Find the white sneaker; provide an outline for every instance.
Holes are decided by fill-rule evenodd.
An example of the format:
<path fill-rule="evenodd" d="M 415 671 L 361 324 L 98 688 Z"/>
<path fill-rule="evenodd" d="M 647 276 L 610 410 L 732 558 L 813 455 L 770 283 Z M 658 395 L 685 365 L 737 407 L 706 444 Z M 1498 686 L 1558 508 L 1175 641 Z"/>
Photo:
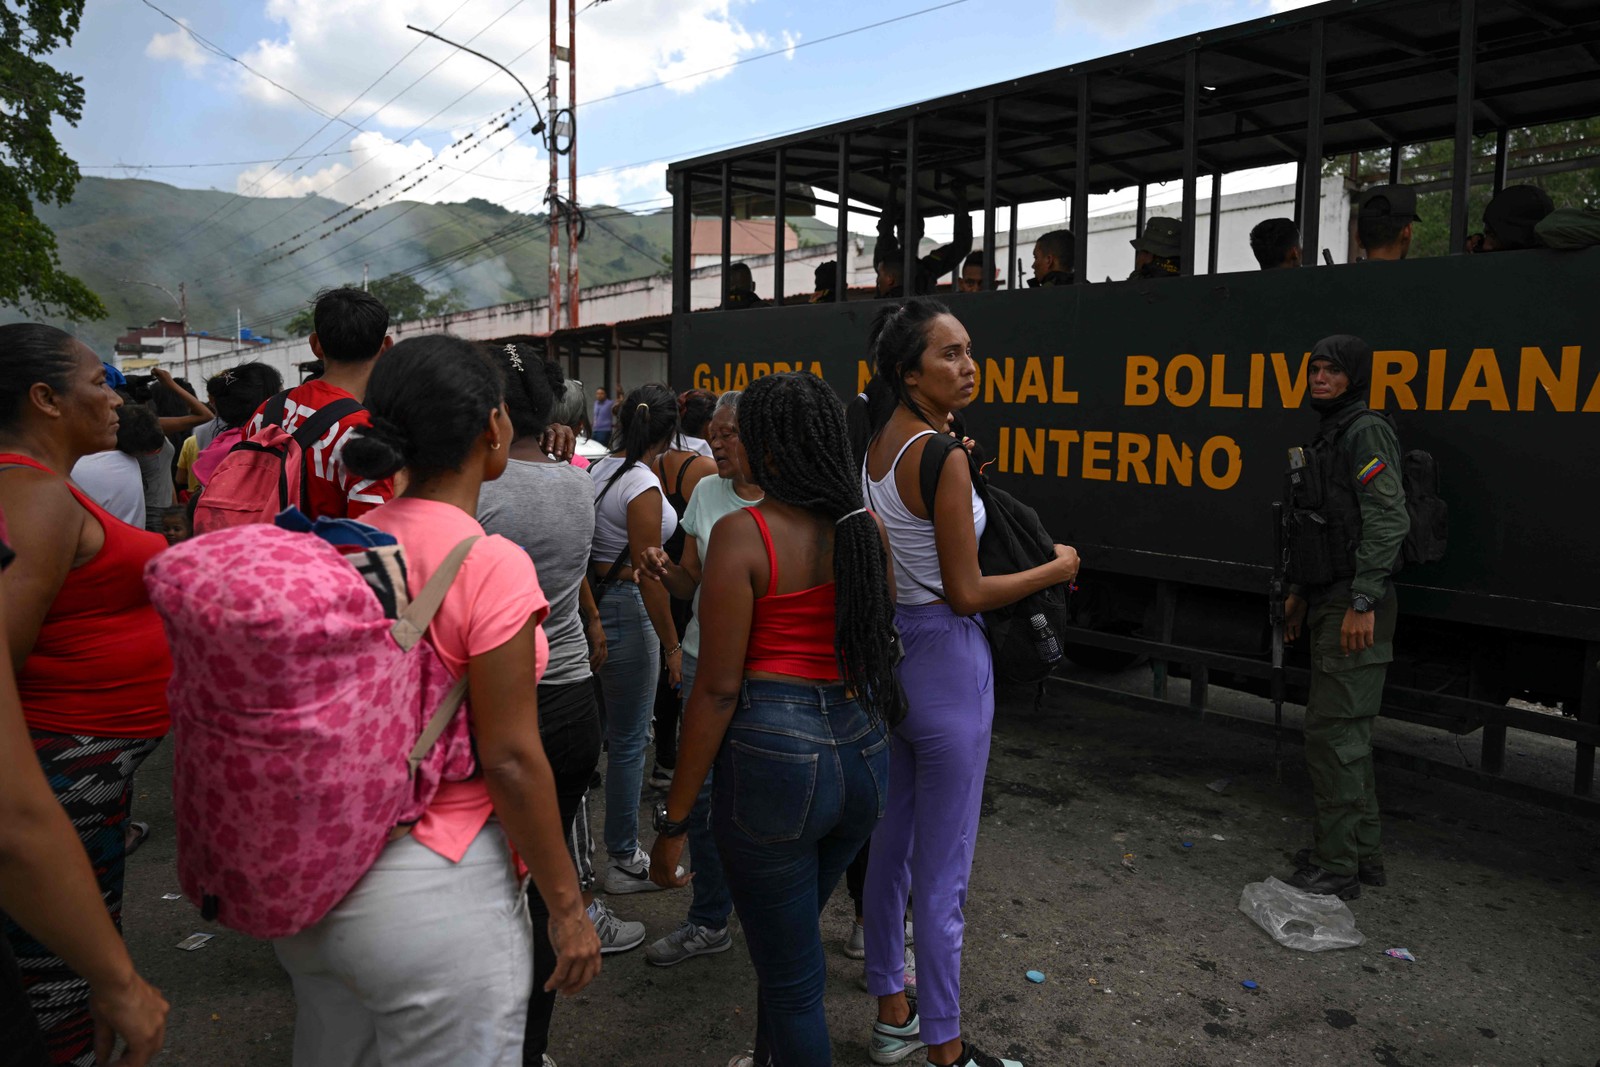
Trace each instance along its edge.
<path fill-rule="evenodd" d="M 843 951 L 845 956 L 852 959 L 864 959 L 865 955 L 864 940 L 864 927 L 860 921 L 853 921 L 850 934 Z"/>
<path fill-rule="evenodd" d="M 648 785 L 655 789 L 662 790 L 669 790 L 672 784 L 674 770 L 663 767 L 657 762 L 653 767 L 647 779 Z"/>
<path fill-rule="evenodd" d="M 624 864 L 620 864 L 614 859 L 609 862 L 603 881 L 606 894 L 622 894 L 657 891 L 663 888 L 650 880 L 649 873 L 649 856 L 641 849 L 636 847 L 632 860 Z"/>
<path fill-rule="evenodd" d="M 676 930 L 652 943 L 646 950 L 646 961 L 657 966 L 670 966 L 696 956 L 721 953 L 728 950 L 732 944 L 731 934 L 726 926 L 716 929 L 685 921 Z"/>
<path fill-rule="evenodd" d="M 639 946 L 645 938 L 646 930 L 643 922 L 620 920 L 602 900 L 595 900 L 590 907 L 589 913 L 601 946 L 602 955 L 629 951 Z"/>

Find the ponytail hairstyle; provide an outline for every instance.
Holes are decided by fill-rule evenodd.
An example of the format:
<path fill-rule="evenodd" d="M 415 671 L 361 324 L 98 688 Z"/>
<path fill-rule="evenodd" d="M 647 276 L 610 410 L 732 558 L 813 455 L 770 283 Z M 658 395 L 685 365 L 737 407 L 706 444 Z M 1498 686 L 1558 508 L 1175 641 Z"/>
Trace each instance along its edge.
<path fill-rule="evenodd" d="M 852 466 L 843 406 L 828 384 L 807 372 L 787 372 L 758 378 L 741 394 L 738 407 L 740 438 L 746 449 L 754 480 L 770 498 L 811 511 L 834 523 L 834 578 L 836 585 L 836 644 L 842 676 L 871 714 L 892 724 L 901 717 L 900 694 L 893 675 L 892 647 L 893 607 L 888 586 L 886 558 L 877 523 L 864 508 L 859 471 Z"/>
<path fill-rule="evenodd" d="M 482 350 L 499 368 L 506 381 L 505 399 L 511 418 L 515 438 L 539 437 L 551 423 L 551 415 L 555 402 L 554 387 L 561 384 L 563 376 L 558 366 L 546 362 L 541 354 L 528 345 L 516 343 L 485 343 Z"/>
<path fill-rule="evenodd" d="M 449 335 L 437 334 L 409 338 L 396 344 L 374 366 L 364 400 L 373 422 L 348 440 L 341 454 L 346 467 L 360 478 L 384 479 L 407 467 L 413 484 L 424 483 L 442 474 L 459 470 L 486 429 L 490 412 L 504 403 L 505 383 L 499 369 L 478 344 Z"/>
<path fill-rule="evenodd" d="M 888 421 L 897 403 L 895 395 L 888 385 L 880 378 L 874 375 L 867 383 L 863 391 L 850 401 L 846 408 L 846 423 L 850 446 L 858 470 L 864 462 L 871 441 Z"/>
<path fill-rule="evenodd" d="M 704 389 L 690 389 L 679 396 L 680 428 L 681 434 L 704 439 L 706 429 L 716 407 L 716 395 Z"/>
<path fill-rule="evenodd" d="M 609 477 L 606 483 L 607 490 L 626 471 L 641 461 L 646 452 L 666 444 L 678 433 L 678 397 L 667 385 L 651 383 L 636 388 L 626 395 L 619 414 L 620 431 L 612 446 L 624 456 L 624 461 Z"/>
<path fill-rule="evenodd" d="M 0 324 L 0 430 L 13 428 L 20 420 L 29 392 L 34 384 L 43 383 L 56 393 L 65 393 L 70 377 L 79 360 L 73 336 L 55 327 L 36 323 Z"/>
<path fill-rule="evenodd" d="M 950 314 L 948 307 L 941 302 L 928 297 L 914 297 L 884 308 L 875 319 L 869 331 L 868 342 L 875 369 L 875 376 L 887 385 L 895 401 L 905 406 L 936 431 L 943 432 L 944 427 L 936 426 L 910 396 L 904 380 L 904 374 L 920 369 L 922 356 L 927 344 L 928 327 L 937 316 Z"/>

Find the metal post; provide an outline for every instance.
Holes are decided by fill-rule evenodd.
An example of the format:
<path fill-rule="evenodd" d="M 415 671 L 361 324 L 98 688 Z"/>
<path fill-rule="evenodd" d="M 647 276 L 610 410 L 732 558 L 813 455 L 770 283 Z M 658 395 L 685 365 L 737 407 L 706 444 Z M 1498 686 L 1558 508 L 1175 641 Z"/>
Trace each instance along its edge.
<path fill-rule="evenodd" d="M 732 212 L 731 161 L 724 160 L 721 167 L 721 200 L 720 204 L 721 224 L 720 232 L 721 244 L 720 277 L 720 290 L 722 295 L 718 305 L 725 303 L 727 298 L 731 260 Z"/>
<path fill-rule="evenodd" d="M 1302 208 L 1304 197 L 1304 172 L 1305 164 L 1304 160 L 1298 160 L 1296 164 L 1293 204 L 1293 220 L 1297 226 L 1301 225 L 1303 214 Z"/>
<path fill-rule="evenodd" d="M 1091 117 L 1090 80 L 1088 74 L 1080 74 L 1077 88 L 1077 133 L 1074 181 L 1073 185 L 1071 226 L 1074 238 L 1073 271 L 1073 283 L 1083 283 L 1087 278 L 1088 218 L 1090 129 Z"/>
<path fill-rule="evenodd" d="M 991 97 L 986 106 L 983 227 L 983 270 L 981 290 L 986 291 L 994 287 L 996 275 L 996 213 L 997 207 L 996 172 L 998 157 L 999 100 Z"/>
<path fill-rule="evenodd" d="M 1497 135 L 1494 166 L 1493 195 L 1498 195 L 1505 188 L 1508 160 L 1508 128 L 1500 127 L 1497 131 Z"/>
<path fill-rule="evenodd" d="M 1399 184 L 1401 180 L 1402 164 L 1402 145 L 1393 145 L 1390 150 L 1389 173 L 1389 184 Z"/>
<path fill-rule="evenodd" d="M 786 150 L 781 147 L 777 150 L 775 165 L 775 196 L 774 239 L 775 251 L 772 301 L 774 306 L 783 306 L 785 294 L 786 233 Z"/>
<path fill-rule="evenodd" d="M 182 333 L 182 343 L 184 376 L 187 381 L 190 371 L 188 337 L 186 293 L 186 284 L 180 281 L 178 290 L 180 310 L 180 325 Z"/>
<path fill-rule="evenodd" d="M 690 293 L 692 226 L 692 175 L 686 171 L 680 171 L 673 176 L 672 183 L 674 187 L 672 248 L 673 312 L 688 312 L 691 307 Z"/>
<path fill-rule="evenodd" d="M 1007 278 L 1007 288 L 1012 289 L 1016 288 L 1017 282 L 1017 259 L 1016 255 L 1018 235 L 1018 204 L 1013 201 L 1009 206 L 1009 232 Z"/>
<path fill-rule="evenodd" d="M 1302 264 L 1317 265 L 1320 254 L 1320 217 L 1322 130 L 1324 107 L 1326 64 L 1325 57 L 1326 37 L 1324 20 L 1318 18 L 1311 26 L 1312 38 L 1307 107 L 1306 148 L 1301 170 L 1302 177 L 1299 196 L 1301 202 Z"/>
<path fill-rule="evenodd" d="M 1590 642 L 1585 645 L 1582 678 L 1577 718 L 1580 723 L 1600 724 L 1600 642 Z M 1592 795 L 1595 763 L 1595 746 L 1579 743 L 1576 747 L 1573 793 L 1580 796 Z"/>
<path fill-rule="evenodd" d="M 560 179 L 558 154 L 554 151 L 555 133 L 553 129 L 547 147 L 549 158 L 549 178 L 547 190 L 547 199 L 549 207 L 549 266 L 547 328 L 551 333 L 560 327 L 562 296 L 560 274 L 560 227 L 558 213 Z M 550 0 L 549 49 L 547 99 L 547 112 L 554 123 L 558 105 L 557 56 L 557 22 L 558 0 Z"/>
<path fill-rule="evenodd" d="M 906 149 L 905 158 L 906 172 L 903 193 L 904 198 L 902 228 L 902 277 L 901 290 L 904 297 L 917 295 L 916 283 L 920 244 L 917 235 L 918 207 L 918 141 L 917 120 L 914 115 L 906 120 Z"/>
<path fill-rule="evenodd" d="M 1221 171 L 1214 171 L 1212 175 L 1210 212 L 1208 234 L 1208 274 L 1216 274 L 1218 270 L 1219 242 L 1221 211 Z"/>
<path fill-rule="evenodd" d="M 578 200 L 577 182 L 578 178 L 576 147 L 577 104 L 576 89 L 576 0 L 568 0 L 569 34 L 567 59 L 569 79 L 568 115 L 569 119 L 568 148 L 568 203 L 571 210 L 567 218 L 568 272 L 568 326 L 576 328 L 579 324 L 579 294 L 578 221 L 576 215 Z"/>
<path fill-rule="evenodd" d="M 1147 185 L 1141 183 L 1138 187 L 1135 227 L 1136 237 L 1142 234 L 1145 226 L 1147 214 Z"/>
<path fill-rule="evenodd" d="M 1184 68 L 1183 152 L 1183 182 L 1181 207 L 1180 254 L 1180 276 L 1191 276 L 1194 272 L 1196 188 L 1198 172 L 1197 118 L 1198 100 L 1198 52 L 1192 49 L 1185 53 Z"/>
<path fill-rule="evenodd" d="M 848 209 L 849 164 L 850 160 L 849 135 L 842 132 L 839 136 L 837 168 L 838 214 L 836 230 L 836 274 L 833 298 L 834 302 L 843 302 L 847 300 L 849 250 Z"/>
<path fill-rule="evenodd" d="M 1465 249 L 1467 231 L 1475 82 L 1476 0 L 1460 0 L 1460 24 L 1457 71 L 1456 125 L 1452 175 L 1450 254 L 1461 254 Z"/>

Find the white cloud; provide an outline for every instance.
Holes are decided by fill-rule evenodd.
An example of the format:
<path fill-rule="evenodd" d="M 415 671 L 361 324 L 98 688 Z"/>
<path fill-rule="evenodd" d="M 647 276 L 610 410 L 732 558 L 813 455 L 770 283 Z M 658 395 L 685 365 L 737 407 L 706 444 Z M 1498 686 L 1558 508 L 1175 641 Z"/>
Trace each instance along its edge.
<path fill-rule="evenodd" d="M 145 47 L 146 58 L 158 60 L 172 60 L 181 64 L 187 72 L 193 74 L 206 67 L 212 57 L 183 29 L 175 29 L 169 33 L 153 35 Z M 187 20 L 178 20 L 187 26 Z"/>
<path fill-rule="evenodd" d="M 523 96 L 513 81 L 481 60 L 405 29 L 407 24 L 434 28 L 445 37 L 480 50 L 510 67 L 537 96 L 543 110 L 549 11 L 543 3 L 469 5 L 452 16 L 458 0 L 267 0 L 267 16 L 281 24 L 281 32 L 243 52 L 241 58 L 264 75 L 292 87 L 332 114 L 360 94 L 344 117 L 357 123 L 439 62 L 444 64 L 383 111 L 375 123 L 387 128 L 439 130 L 465 126 Z M 661 80 L 681 78 L 668 88 L 685 93 L 728 72 L 699 73 L 773 46 L 765 35 L 745 29 L 734 10 L 748 0 L 630 0 L 596 6 L 578 20 L 580 103 Z M 264 82 L 236 69 L 239 89 L 258 100 L 289 107 L 301 106 Z M 397 59 L 419 44 L 414 53 L 370 91 L 366 89 Z M 559 83 L 564 96 L 567 81 L 564 69 Z M 560 43 L 566 43 L 566 25 L 561 26 Z"/>
<path fill-rule="evenodd" d="M 1324 0 L 1270 0 L 1270 7 L 1274 13 L 1290 11 L 1322 2 Z"/>
<path fill-rule="evenodd" d="M 666 164 L 658 162 L 619 169 L 607 169 L 579 178 L 580 201 L 585 205 L 630 205 L 628 209 L 635 212 L 647 212 L 670 203 L 665 184 Z"/>
<path fill-rule="evenodd" d="M 1109 3 L 1104 0 L 1056 0 L 1057 25 L 1064 28 L 1076 22 L 1086 22 L 1109 36 L 1121 36 L 1140 28 L 1153 15 L 1183 6 L 1185 0 L 1121 0 L 1117 3 Z"/>

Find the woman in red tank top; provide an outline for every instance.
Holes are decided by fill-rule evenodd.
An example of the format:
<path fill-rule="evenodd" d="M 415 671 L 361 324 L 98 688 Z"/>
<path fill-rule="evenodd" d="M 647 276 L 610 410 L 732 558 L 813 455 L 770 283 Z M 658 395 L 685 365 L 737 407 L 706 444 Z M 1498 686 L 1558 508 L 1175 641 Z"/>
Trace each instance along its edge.
<path fill-rule="evenodd" d="M 882 815 L 888 783 L 888 727 L 899 711 L 888 635 L 892 622 L 887 540 L 863 503 L 839 400 L 822 380 L 806 373 L 787 373 L 760 378 L 739 398 L 739 433 L 764 502 L 719 519 L 703 567 L 701 613 L 718 624 L 702 631 L 698 670 L 685 711 L 677 769 L 666 805 L 659 807 L 649 874 L 663 887 L 688 884 L 676 873 L 691 810 L 714 759 L 711 827 L 760 985 L 754 1065 L 825 1067 L 833 1061 L 822 1001 L 826 976 L 819 922 L 821 905 Z"/>
<path fill-rule="evenodd" d="M 119 926 L 133 773 L 169 730 L 165 690 L 171 666 L 164 630 L 146 595 L 142 576 L 145 563 L 165 546 L 165 538 L 114 519 L 61 475 L 85 455 L 114 447 L 121 398 L 106 385 L 104 366 L 90 349 L 59 329 L 35 324 L 0 325 L 0 510 L 7 514 L 16 561 L 3 575 L 7 615 L 7 641 L 33 746 L 60 800 L 83 840 L 111 917 Z M 88 985 L 8 919 L 5 931 L 22 968 L 54 1064 L 94 1063 Z"/>

